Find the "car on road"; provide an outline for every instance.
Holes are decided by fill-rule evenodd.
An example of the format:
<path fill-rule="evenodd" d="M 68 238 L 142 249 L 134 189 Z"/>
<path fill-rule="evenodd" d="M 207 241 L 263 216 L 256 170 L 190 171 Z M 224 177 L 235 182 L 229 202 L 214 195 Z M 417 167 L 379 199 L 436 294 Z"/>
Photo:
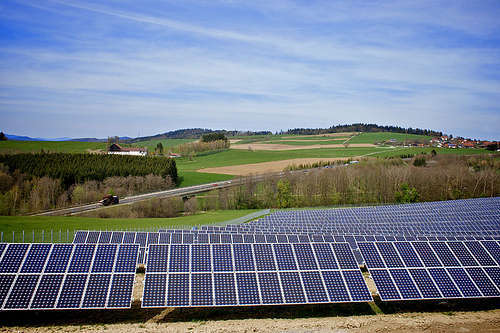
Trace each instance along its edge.
<path fill-rule="evenodd" d="M 103 199 L 98 203 L 104 206 L 107 206 L 117 204 L 119 203 L 119 197 L 115 195 L 107 195 L 103 197 Z"/>

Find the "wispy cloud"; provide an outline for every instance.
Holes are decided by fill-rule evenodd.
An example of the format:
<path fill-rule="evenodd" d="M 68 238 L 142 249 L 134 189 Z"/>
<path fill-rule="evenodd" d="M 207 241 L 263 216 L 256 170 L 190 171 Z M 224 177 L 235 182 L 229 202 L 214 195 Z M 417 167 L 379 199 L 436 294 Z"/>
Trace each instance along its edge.
<path fill-rule="evenodd" d="M 76 136 L 137 135 L 139 126 L 143 135 L 177 128 L 194 126 L 237 129 L 283 129 L 300 126 L 328 126 L 332 124 L 361 121 L 440 129 L 459 135 L 494 138 L 500 123 L 500 49 L 497 34 L 500 25 L 491 17 L 499 11 L 495 4 L 445 3 L 427 3 L 428 8 L 408 2 L 380 2 L 364 5 L 348 2 L 321 1 L 305 4 L 285 1 L 259 2 L 194 1 L 178 2 L 102 2 L 53 0 L 44 3 L 28 1 L 7 1 L 0 9 L 0 27 L 7 32 L 0 37 L 0 106 L 4 131 L 41 136 Z M 72 126 L 75 121 L 86 121 L 90 118 L 103 120 L 90 127 Z M 446 20 L 432 19 L 439 13 L 449 13 Z M 18 116 L 27 120 L 19 123 Z"/>

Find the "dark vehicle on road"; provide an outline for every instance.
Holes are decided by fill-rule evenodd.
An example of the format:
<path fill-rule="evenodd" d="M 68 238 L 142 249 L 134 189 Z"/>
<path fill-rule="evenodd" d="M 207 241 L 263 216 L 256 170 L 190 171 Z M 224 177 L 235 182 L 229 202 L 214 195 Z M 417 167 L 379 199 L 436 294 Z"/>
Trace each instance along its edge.
<path fill-rule="evenodd" d="M 100 204 L 104 206 L 112 205 L 120 203 L 119 202 L 119 197 L 115 195 L 108 195 L 104 197 L 103 198 L 99 203 Z"/>

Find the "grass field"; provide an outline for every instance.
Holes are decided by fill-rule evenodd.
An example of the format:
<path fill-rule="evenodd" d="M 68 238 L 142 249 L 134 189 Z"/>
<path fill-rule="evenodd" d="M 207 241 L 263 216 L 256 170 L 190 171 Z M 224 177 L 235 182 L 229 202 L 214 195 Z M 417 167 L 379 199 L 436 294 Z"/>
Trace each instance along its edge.
<path fill-rule="evenodd" d="M 376 132 L 370 133 L 364 132 L 357 135 L 352 138 L 348 143 L 373 143 L 391 140 L 394 139 L 399 142 L 403 142 L 406 140 L 424 140 L 427 142 L 433 137 L 420 135 L 410 134 L 397 133 L 383 132 Z"/>
<path fill-rule="evenodd" d="M 10 141 L 0 141 L 0 154 L 22 153 L 39 152 L 43 149 L 43 151 L 48 152 L 82 153 L 88 152 L 90 150 L 106 150 L 106 143 L 96 142 L 84 142 L 62 141 Z"/>
<path fill-rule="evenodd" d="M 53 242 L 59 242 L 59 230 L 61 230 L 61 241 L 65 242 L 68 235 L 70 241 L 75 230 L 156 230 L 160 228 L 174 227 L 179 228 L 185 228 L 205 224 L 209 224 L 218 223 L 241 217 L 259 211 L 257 210 L 227 210 L 223 211 L 211 211 L 187 216 L 172 218 L 152 218 L 130 219 L 70 217 L 40 217 L 18 216 L 0 216 L 0 230 L 3 234 L 3 242 L 11 242 L 13 231 L 15 234 L 14 242 L 22 242 L 22 233 L 24 230 L 25 236 L 25 241 L 32 242 L 33 231 L 35 234 L 35 242 L 42 242 L 42 230 L 45 230 L 45 242 L 50 241 L 51 230 L 53 230 Z"/>
<path fill-rule="evenodd" d="M 133 145 L 131 146 L 140 147 L 147 147 L 149 152 L 154 152 L 155 149 L 158 143 L 162 143 L 164 150 L 165 153 L 169 153 L 167 152 L 173 147 L 186 143 L 196 141 L 195 139 L 155 139 L 153 140 L 143 141 L 131 144 Z"/>
<path fill-rule="evenodd" d="M 220 174 L 214 174 L 191 171 L 180 170 L 178 174 L 180 181 L 179 186 L 184 187 L 202 184 L 233 179 L 235 176 Z"/>

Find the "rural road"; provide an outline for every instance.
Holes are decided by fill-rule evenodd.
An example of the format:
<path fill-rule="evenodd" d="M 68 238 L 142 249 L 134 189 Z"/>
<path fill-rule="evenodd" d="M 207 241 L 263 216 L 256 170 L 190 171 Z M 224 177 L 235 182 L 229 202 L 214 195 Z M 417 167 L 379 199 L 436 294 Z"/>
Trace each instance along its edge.
<path fill-rule="evenodd" d="M 161 198 L 190 195 L 216 189 L 218 189 L 238 185 L 240 182 L 239 178 L 234 180 L 224 181 L 192 186 L 161 191 L 131 196 L 120 199 L 120 203 L 118 205 L 108 206 L 109 207 L 115 207 L 120 205 L 129 204 L 144 200 L 155 198 Z M 31 216 L 52 216 L 71 215 L 79 213 L 103 208 L 103 206 L 96 203 L 61 209 L 47 211 L 45 212 L 34 214 Z"/>
<path fill-rule="evenodd" d="M 245 182 L 246 177 L 244 178 L 236 178 L 232 180 L 209 183 L 200 185 L 178 188 L 132 196 L 127 197 L 120 199 L 120 203 L 118 205 L 106 206 L 109 207 L 115 207 L 154 198 L 161 198 L 191 195 L 217 189 L 225 188 L 239 185 Z M 61 209 L 47 211 L 30 215 L 33 216 L 56 216 L 73 215 L 89 211 L 106 208 L 101 205 L 96 203 L 95 203 Z M 261 181 L 270 176 L 280 176 L 284 175 L 284 172 L 279 172 L 277 173 L 271 173 L 263 175 L 258 175 L 252 176 L 254 181 Z M 290 173 L 306 173 L 315 169 L 292 170 Z"/>

